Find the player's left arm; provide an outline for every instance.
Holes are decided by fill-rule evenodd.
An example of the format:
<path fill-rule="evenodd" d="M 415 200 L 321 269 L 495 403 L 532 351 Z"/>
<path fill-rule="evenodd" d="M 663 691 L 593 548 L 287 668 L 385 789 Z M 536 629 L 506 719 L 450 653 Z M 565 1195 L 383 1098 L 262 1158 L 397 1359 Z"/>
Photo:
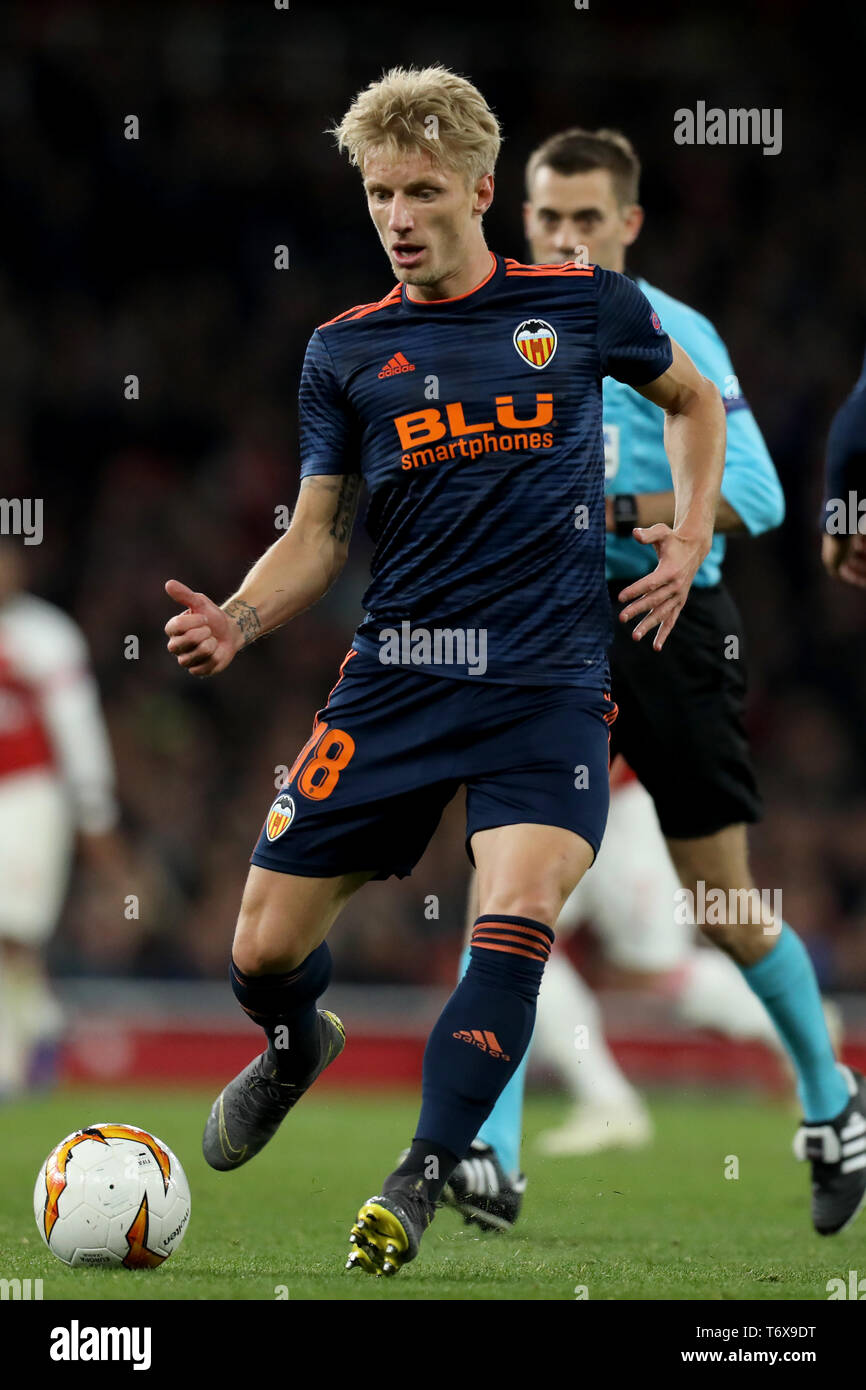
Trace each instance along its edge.
<path fill-rule="evenodd" d="M 726 346 L 714 326 L 700 315 L 684 319 L 682 326 L 687 334 L 678 339 L 700 372 L 719 388 L 726 416 L 726 445 L 725 466 L 714 526 L 716 534 L 745 534 L 756 536 L 781 525 L 785 514 L 784 492 L 764 438 L 741 388 Z M 636 525 L 646 527 L 661 522 L 673 525 L 674 511 L 674 491 L 660 491 L 638 494 L 635 498 Z M 612 495 L 608 500 L 608 531 L 615 531 L 616 525 Z"/>
<path fill-rule="evenodd" d="M 130 875 L 127 845 L 120 829 L 120 816 L 116 793 L 116 771 L 105 718 L 84 635 L 66 614 L 46 606 L 33 615 L 28 645 L 29 675 L 38 696 L 41 714 L 54 752 L 59 776 L 67 792 L 67 800 L 78 835 L 78 846 L 87 864 L 119 902 L 129 889 Z"/>
<path fill-rule="evenodd" d="M 655 628 L 654 650 L 661 650 L 685 602 L 693 577 L 710 550 L 725 458 L 725 415 L 718 387 L 699 371 L 687 353 L 665 332 L 658 315 L 640 288 L 622 274 L 594 267 L 598 312 L 596 332 L 601 372 L 627 384 L 665 411 L 664 442 L 675 491 L 673 526 L 663 523 L 633 530 L 632 537 L 655 548 L 659 560 L 656 568 L 620 593 L 620 599 L 629 605 L 620 615 L 622 621 L 643 615 L 632 633 L 636 641 Z"/>
<path fill-rule="evenodd" d="M 725 459 L 725 413 L 717 386 L 701 374 L 681 346 L 671 339 L 673 359 L 669 368 L 652 382 L 634 385 L 634 389 L 665 411 L 665 447 L 673 478 L 675 503 L 673 526 L 663 523 L 633 529 L 634 538 L 655 548 L 659 560 L 655 569 L 619 593 L 620 600 L 627 604 L 620 614 L 621 622 L 645 614 L 632 633 L 635 641 L 657 628 L 652 647 L 658 652 L 662 648 L 686 600 L 692 580 L 711 547 Z"/>
<path fill-rule="evenodd" d="M 83 837 L 96 839 L 113 831 L 119 822 L 114 761 L 105 720 L 84 634 L 66 613 L 43 604 L 31 615 L 28 633 L 28 675 L 38 696 L 41 715 L 56 758 L 58 773 L 64 785 L 76 826 Z"/>

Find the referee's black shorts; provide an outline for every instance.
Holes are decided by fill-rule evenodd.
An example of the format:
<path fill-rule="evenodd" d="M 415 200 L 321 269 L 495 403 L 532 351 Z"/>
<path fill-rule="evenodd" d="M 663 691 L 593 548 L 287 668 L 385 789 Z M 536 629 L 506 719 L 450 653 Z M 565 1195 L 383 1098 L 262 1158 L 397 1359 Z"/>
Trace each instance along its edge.
<path fill-rule="evenodd" d="M 636 643 L 631 634 L 638 620 L 620 623 L 618 593 L 633 580 L 616 580 L 609 587 L 614 616 L 614 638 L 609 651 L 611 691 L 619 711 L 611 733 L 611 758 L 620 752 L 652 796 L 663 833 L 670 838 L 704 837 L 738 822 L 754 823 L 762 817 L 762 806 L 743 720 L 747 684 L 741 618 L 724 584 L 693 589 L 660 653 L 652 649 L 653 631 Z"/>

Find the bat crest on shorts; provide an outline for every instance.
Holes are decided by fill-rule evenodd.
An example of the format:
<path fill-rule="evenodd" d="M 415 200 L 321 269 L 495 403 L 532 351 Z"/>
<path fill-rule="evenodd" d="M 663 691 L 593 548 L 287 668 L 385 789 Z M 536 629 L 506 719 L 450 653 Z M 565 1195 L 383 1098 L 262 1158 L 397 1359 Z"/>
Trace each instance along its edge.
<path fill-rule="evenodd" d="M 295 812 L 295 804 L 293 798 L 288 793 L 281 793 L 271 807 L 266 824 L 266 833 L 269 841 L 273 841 L 280 837 L 290 826 L 294 818 Z"/>

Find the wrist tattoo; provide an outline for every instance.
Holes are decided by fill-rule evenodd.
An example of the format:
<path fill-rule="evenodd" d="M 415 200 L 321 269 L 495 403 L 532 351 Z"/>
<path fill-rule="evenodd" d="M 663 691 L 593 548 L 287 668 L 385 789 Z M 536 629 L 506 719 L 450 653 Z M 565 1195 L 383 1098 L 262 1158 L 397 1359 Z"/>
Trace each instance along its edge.
<path fill-rule="evenodd" d="M 351 534 L 358 503 L 360 484 L 360 475 L 348 474 L 343 477 L 335 512 L 331 524 L 330 534 L 341 544 L 347 543 Z"/>
<path fill-rule="evenodd" d="M 256 609 L 248 603 L 235 598 L 224 605 L 223 611 L 236 622 L 243 636 L 245 646 L 254 641 L 261 633 L 261 625 Z"/>

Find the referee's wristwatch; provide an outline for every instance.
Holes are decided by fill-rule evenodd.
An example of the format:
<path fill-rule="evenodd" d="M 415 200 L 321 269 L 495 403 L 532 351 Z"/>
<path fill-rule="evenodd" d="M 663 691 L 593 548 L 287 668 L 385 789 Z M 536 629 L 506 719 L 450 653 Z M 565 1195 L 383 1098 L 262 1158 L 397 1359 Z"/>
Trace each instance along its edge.
<path fill-rule="evenodd" d="M 636 494 L 618 494 L 613 496 L 613 509 L 614 531 L 618 537 L 629 538 L 634 527 L 638 525 L 638 511 Z"/>

